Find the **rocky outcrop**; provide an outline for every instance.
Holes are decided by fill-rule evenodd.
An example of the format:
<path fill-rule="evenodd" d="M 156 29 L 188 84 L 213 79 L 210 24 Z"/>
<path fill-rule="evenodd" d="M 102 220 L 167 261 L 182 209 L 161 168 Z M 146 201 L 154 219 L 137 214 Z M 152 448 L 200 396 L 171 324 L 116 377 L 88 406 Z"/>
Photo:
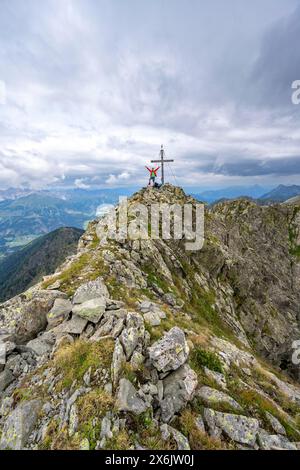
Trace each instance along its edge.
<path fill-rule="evenodd" d="M 154 446 L 170 449 L 208 448 L 261 449 L 296 449 L 300 439 L 300 432 L 296 418 L 300 410 L 300 387 L 292 380 L 293 372 L 286 357 L 287 339 L 297 338 L 299 326 L 296 314 L 300 281 L 297 260 L 286 248 L 299 237 L 296 218 L 289 208 L 261 208 L 248 200 L 217 204 L 207 212 L 205 244 L 201 252 L 187 253 L 182 240 L 127 240 L 123 233 L 111 240 L 106 236 L 96 238 L 96 223 L 91 223 L 80 242 L 78 253 L 66 261 L 53 276 L 21 295 L 0 306 L 0 410 L 1 448 L 24 449 L 55 448 L 95 449 L 120 448 L 145 449 Z M 172 202 L 181 205 L 195 201 L 178 188 L 167 185 L 158 192 L 147 188 L 135 194 L 128 203 Z M 289 379 L 278 367 L 273 371 L 259 354 L 291 373 Z M 100 235 L 104 233 L 106 218 L 101 220 Z M 293 237 L 286 236 L 291 226 Z"/>

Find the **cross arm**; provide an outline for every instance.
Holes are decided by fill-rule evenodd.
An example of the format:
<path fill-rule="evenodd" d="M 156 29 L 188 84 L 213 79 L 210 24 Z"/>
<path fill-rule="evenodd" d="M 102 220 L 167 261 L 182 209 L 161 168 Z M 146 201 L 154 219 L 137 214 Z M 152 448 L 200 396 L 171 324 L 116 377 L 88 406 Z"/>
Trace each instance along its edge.
<path fill-rule="evenodd" d="M 167 160 L 163 159 L 165 160 L 151 160 L 151 163 L 160 163 L 165 162 L 163 163 L 168 162 L 174 162 L 174 160 Z"/>

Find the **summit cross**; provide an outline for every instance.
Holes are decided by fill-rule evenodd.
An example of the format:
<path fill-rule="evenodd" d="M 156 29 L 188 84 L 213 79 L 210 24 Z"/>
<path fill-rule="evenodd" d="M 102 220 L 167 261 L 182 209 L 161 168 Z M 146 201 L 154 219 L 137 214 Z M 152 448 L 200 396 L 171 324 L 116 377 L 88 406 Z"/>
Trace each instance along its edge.
<path fill-rule="evenodd" d="M 172 159 L 167 159 L 169 160 L 164 159 L 165 155 L 165 151 L 164 150 L 163 145 L 161 145 L 160 156 L 161 157 L 160 160 L 151 160 L 151 163 L 160 163 L 161 165 L 161 170 L 162 178 L 161 176 L 162 185 L 164 185 L 164 163 L 170 162 L 174 162 L 174 160 Z"/>

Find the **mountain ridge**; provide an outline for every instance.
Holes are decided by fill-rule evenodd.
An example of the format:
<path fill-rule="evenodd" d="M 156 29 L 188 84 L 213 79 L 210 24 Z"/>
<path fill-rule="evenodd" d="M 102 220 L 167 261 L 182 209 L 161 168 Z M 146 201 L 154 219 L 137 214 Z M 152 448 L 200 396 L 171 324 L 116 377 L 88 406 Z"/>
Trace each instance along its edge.
<path fill-rule="evenodd" d="M 90 223 L 79 242 L 77 253 L 66 260 L 54 273 L 26 292 L 0 305 L 0 337 L 7 350 L 0 380 L 3 392 L 2 405 L 16 397 L 12 411 L 10 407 L 0 417 L 0 448 L 55 449 L 206 449 L 298 449 L 300 433 L 297 417 L 300 410 L 300 393 L 298 369 L 292 362 L 292 341 L 300 336 L 298 314 L 300 273 L 299 248 L 300 206 L 259 206 L 254 201 L 237 200 L 217 204 L 205 212 L 205 245 L 199 252 L 186 252 L 184 240 L 130 240 L 123 236 L 107 237 L 108 216 Z M 153 203 L 198 204 L 195 199 L 186 195 L 181 188 L 166 185 L 159 190 L 144 188 L 128 200 L 129 207 L 141 203 L 148 207 Z M 18 421 L 29 409 L 31 418 L 27 434 L 18 430 Z M 27 364 L 28 373 L 19 364 Z"/>

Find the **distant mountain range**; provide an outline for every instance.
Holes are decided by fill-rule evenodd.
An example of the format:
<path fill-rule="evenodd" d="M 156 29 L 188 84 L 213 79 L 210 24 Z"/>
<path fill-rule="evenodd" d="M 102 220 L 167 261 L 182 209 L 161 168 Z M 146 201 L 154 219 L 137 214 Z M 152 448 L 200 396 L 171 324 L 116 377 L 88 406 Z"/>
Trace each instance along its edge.
<path fill-rule="evenodd" d="M 255 199 L 260 203 L 284 202 L 289 199 L 300 195 L 300 186 L 296 185 L 286 186 L 282 184 L 271 190 L 269 190 L 258 185 L 249 187 L 244 187 L 240 186 L 236 187 L 231 187 L 215 190 L 206 191 L 197 194 L 193 194 L 197 199 L 210 204 L 224 200 L 234 199 L 244 197 Z"/>
<path fill-rule="evenodd" d="M 300 195 L 300 186 L 296 185 L 288 186 L 282 185 L 280 185 L 271 191 L 263 195 L 260 199 L 274 201 L 279 202 L 283 202 Z"/>
<path fill-rule="evenodd" d="M 83 234 L 83 230 L 75 228 L 60 228 L 48 234 L 38 238 L 26 246 L 17 253 L 12 254 L 8 256 L 0 262 L 0 302 L 12 297 L 25 290 L 40 280 L 45 275 L 52 274 L 66 257 L 76 252 L 79 238 Z"/>
<path fill-rule="evenodd" d="M 76 227 L 82 229 L 86 227 L 87 222 L 95 218 L 97 213 L 102 211 L 102 206 L 109 204 L 117 204 L 119 195 L 127 195 L 131 193 L 131 190 L 89 190 L 77 189 L 45 191 L 33 192 L 26 194 L 26 190 L 15 190 L 11 189 L 6 191 L 1 191 L 0 214 L 0 258 L 14 252 L 37 237 L 50 232 L 60 227 Z"/>
<path fill-rule="evenodd" d="M 257 185 L 253 185 L 255 186 L 245 187 L 243 186 L 231 187 L 215 190 L 210 190 L 202 192 L 197 194 L 193 194 L 196 198 L 204 202 L 211 203 L 215 202 L 222 199 L 232 199 L 244 196 L 249 197 L 256 199 L 260 197 L 267 192 L 268 189 L 264 187 Z"/>

